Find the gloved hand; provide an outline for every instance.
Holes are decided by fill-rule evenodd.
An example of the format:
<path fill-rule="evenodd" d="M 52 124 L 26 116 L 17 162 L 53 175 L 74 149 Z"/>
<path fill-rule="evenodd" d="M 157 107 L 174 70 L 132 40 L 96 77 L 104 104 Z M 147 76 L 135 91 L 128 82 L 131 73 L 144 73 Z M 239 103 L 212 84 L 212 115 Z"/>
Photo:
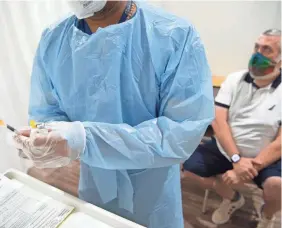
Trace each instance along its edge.
<path fill-rule="evenodd" d="M 23 150 L 23 152 L 29 159 L 33 161 L 35 167 L 40 168 L 55 168 L 64 166 L 68 165 L 71 161 L 76 160 L 79 156 L 84 150 L 86 141 L 85 131 L 82 123 L 78 122 L 53 122 L 46 124 L 46 129 L 32 129 L 20 131 L 21 135 L 15 134 L 13 138 L 17 148 Z"/>

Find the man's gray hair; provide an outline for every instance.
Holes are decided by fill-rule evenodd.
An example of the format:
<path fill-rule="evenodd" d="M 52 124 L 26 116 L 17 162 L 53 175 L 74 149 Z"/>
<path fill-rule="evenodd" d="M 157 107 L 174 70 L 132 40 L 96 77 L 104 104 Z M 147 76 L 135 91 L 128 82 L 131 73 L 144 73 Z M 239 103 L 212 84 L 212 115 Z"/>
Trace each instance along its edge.
<path fill-rule="evenodd" d="M 277 29 L 270 29 L 266 30 L 264 33 L 263 31 L 263 35 L 270 36 L 281 36 L 281 30 Z"/>
<path fill-rule="evenodd" d="M 266 31 L 262 33 L 262 35 L 267 36 L 281 36 L 281 30 L 277 29 L 270 29 L 266 30 Z M 279 46 L 278 49 L 279 47 L 280 58 L 281 60 L 281 42 L 279 42 Z"/>

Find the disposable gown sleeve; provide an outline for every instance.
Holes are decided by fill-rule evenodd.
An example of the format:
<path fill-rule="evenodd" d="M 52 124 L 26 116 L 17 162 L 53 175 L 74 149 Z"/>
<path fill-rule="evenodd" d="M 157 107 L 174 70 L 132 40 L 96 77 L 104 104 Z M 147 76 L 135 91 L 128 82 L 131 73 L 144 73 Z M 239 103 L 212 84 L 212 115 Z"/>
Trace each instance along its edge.
<path fill-rule="evenodd" d="M 142 123 L 133 127 L 126 124 L 115 124 L 88 122 L 83 123 L 86 133 L 86 146 L 84 152 L 80 155 L 83 162 L 93 167 L 97 167 L 105 169 L 141 169 L 163 167 L 181 163 L 189 158 L 199 144 L 208 126 L 212 121 L 214 117 L 214 105 L 210 70 L 207 61 L 203 45 L 196 31 L 190 31 L 185 40 L 171 56 L 167 64 L 165 72 L 161 75 L 159 117 Z"/>
<path fill-rule="evenodd" d="M 59 106 L 58 97 L 55 90 L 50 77 L 50 73 L 45 61 L 43 61 L 47 43 L 46 38 L 47 29 L 43 34 L 35 55 L 32 72 L 31 79 L 30 91 L 29 112 L 29 119 L 34 120 L 39 122 L 62 121 L 69 121 L 67 115 L 61 110 Z"/>

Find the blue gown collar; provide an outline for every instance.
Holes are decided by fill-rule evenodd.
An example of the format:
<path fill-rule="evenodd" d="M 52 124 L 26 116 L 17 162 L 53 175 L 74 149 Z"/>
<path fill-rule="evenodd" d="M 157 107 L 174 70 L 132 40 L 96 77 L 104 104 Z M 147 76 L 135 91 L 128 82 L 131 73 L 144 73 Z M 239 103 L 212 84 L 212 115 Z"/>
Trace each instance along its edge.
<path fill-rule="evenodd" d="M 90 35 L 92 34 L 92 32 L 89 26 L 85 20 L 83 19 L 79 20 L 77 19 L 75 23 L 75 25 L 78 29 L 87 34 Z M 133 1 L 129 0 L 127 3 L 126 7 L 118 23 L 119 24 L 124 22 L 128 20 L 128 16 L 129 16 L 131 12 L 130 13 L 133 3 L 134 5 Z M 132 18 L 135 14 L 130 17 Z"/>

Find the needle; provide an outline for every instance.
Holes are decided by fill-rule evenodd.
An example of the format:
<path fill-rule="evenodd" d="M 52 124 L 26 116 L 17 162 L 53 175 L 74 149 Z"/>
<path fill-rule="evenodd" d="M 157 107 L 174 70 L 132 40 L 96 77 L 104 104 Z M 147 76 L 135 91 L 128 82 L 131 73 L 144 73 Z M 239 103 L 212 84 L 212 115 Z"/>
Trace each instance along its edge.
<path fill-rule="evenodd" d="M 0 120 L 0 126 L 6 126 L 7 128 L 8 129 L 13 132 L 17 134 L 20 134 L 18 130 L 17 130 L 13 127 L 7 124 L 4 124 L 6 123 L 2 120 Z"/>

